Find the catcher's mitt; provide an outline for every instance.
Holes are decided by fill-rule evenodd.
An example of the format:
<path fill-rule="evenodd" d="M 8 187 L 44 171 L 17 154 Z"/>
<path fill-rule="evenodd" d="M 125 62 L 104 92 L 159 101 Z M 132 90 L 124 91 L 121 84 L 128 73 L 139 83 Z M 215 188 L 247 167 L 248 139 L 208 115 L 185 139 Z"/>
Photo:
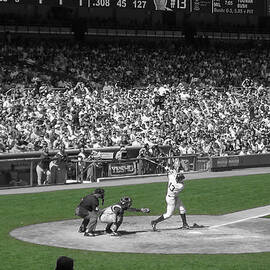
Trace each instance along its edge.
<path fill-rule="evenodd" d="M 148 208 L 141 208 L 141 212 L 144 213 L 150 213 L 150 209 Z"/>

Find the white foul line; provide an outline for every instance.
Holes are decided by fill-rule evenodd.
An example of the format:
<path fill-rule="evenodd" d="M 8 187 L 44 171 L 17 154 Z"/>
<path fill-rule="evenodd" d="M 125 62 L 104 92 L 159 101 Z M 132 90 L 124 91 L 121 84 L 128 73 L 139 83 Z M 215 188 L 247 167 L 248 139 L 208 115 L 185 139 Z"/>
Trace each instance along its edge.
<path fill-rule="evenodd" d="M 250 217 L 249 217 L 242 219 L 237 220 L 225 223 L 218 225 L 214 225 L 209 227 L 209 229 L 212 228 L 216 228 L 232 224 L 237 223 L 251 219 L 262 217 L 267 215 L 269 214 L 264 214 L 266 213 L 258 215 Z"/>

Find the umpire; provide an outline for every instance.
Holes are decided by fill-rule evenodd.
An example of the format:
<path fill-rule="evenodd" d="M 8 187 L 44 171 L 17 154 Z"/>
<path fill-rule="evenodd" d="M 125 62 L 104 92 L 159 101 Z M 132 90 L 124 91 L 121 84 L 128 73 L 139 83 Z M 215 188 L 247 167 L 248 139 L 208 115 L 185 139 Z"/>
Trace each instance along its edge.
<path fill-rule="evenodd" d="M 94 233 L 96 226 L 98 218 L 99 210 L 98 205 L 99 207 L 99 197 L 102 201 L 102 206 L 104 203 L 104 198 L 105 190 L 101 188 L 97 188 L 93 193 L 86 196 L 82 198 L 80 203 L 77 207 L 74 214 L 80 217 L 84 219 L 83 220 L 79 230 L 80 233 L 84 232 L 84 236 L 95 236 L 95 233 Z"/>

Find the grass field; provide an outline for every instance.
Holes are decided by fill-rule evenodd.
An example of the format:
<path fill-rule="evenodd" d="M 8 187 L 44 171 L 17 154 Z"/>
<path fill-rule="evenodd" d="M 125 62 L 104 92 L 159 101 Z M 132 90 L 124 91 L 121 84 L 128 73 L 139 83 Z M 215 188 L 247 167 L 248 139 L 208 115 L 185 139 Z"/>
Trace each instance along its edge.
<path fill-rule="evenodd" d="M 0 196 L 0 269 L 7 270 L 11 269 L 44 270 L 54 269 L 56 260 L 60 255 L 71 256 L 75 261 L 75 270 L 106 270 L 137 269 L 142 270 L 175 269 L 192 270 L 190 269 L 203 270 L 209 269 L 222 270 L 266 270 L 270 269 L 270 253 L 227 255 L 174 255 L 138 254 L 92 252 L 36 245 L 20 241 L 10 237 L 9 232 L 15 228 L 31 224 L 75 218 L 74 210 L 81 197 L 89 193 L 90 189 L 81 189 L 77 190 L 71 190 L 19 195 L 8 195 Z M 213 179 L 208 179 L 192 181 L 187 181 L 185 190 L 181 193 L 181 197 L 187 208 L 189 214 L 205 214 L 212 215 L 223 214 L 270 204 L 270 174 L 258 175 Z M 118 201 L 121 196 L 126 195 L 133 198 L 134 207 L 148 207 L 152 210 L 151 215 L 158 215 L 164 212 L 166 204 L 165 203 L 166 183 L 155 183 L 153 184 L 146 184 L 116 187 L 105 187 L 106 197 L 105 206 Z"/>

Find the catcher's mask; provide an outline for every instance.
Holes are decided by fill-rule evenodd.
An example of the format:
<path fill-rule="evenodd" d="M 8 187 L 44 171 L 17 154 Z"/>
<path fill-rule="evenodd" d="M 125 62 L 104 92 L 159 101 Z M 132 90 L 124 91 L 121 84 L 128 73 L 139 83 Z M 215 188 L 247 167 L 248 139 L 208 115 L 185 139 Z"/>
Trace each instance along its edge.
<path fill-rule="evenodd" d="M 178 173 L 176 177 L 176 182 L 178 183 L 182 182 L 185 178 L 185 177 L 183 173 Z"/>
<path fill-rule="evenodd" d="M 102 206 L 104 203 L 104 198 L 105 190 L 101 188 L 97 188 L 94 192 L 94 194 L 99 194 L 101 199 L 102 199 Z"/>
<path fill-rule="evenodd" d="M 129 197 L 123 197 L 120 199 L 120 203 L 123 207 L 127 208 L 131 207 L 132 203 L 132 199 Z"/>

